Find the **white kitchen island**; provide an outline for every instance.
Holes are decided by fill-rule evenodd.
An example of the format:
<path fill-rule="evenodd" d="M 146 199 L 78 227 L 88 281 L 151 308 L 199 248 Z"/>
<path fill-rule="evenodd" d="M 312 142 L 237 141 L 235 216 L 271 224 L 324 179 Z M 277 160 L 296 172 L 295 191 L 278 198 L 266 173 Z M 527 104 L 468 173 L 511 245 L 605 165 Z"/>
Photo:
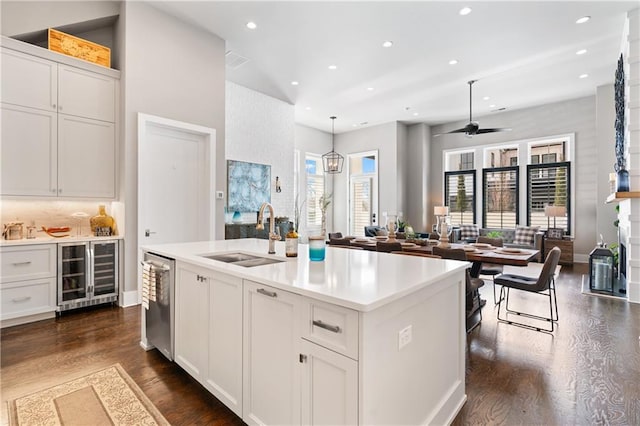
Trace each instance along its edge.
<path fill-rule="evenodd" d="M 465 269 L 468 263 L 330 247 L 323 262 L 309 262 L 306 245 L 300 245 L 298 258 L 285 258 L 283 242 L 276 243 L 276 255 L 267 255 L 267 240 L 245 239 L 145 246 L 142 250 L 175 259 L 175 361 L 248 424 L 449 424 L 465 402 Z M 244 253 L 282 260 L 277 263 L 247 267 L 205 258 L 204 254 Z M 142 346 L 147 347 L 143 320 Z"/>

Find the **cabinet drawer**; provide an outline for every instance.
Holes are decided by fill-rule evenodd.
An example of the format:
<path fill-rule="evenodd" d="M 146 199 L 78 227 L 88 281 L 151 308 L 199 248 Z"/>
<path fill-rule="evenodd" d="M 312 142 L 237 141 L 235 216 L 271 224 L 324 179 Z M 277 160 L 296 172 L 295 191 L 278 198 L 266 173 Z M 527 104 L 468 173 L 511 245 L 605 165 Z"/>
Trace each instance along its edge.
<path fill-rule="evenodd" d="M 0 290 L 1 308 L 1 319 L 3 320 L 15 318 L 23 316 L 53 311 L 56 309 L 55 298 L 55 277 L 43 279 L 4 284 Z"/>
<path fill-rule="evenodd" d="M 359 327 L 358 312 L 350 309 L 314 300 L 306 300 L 305 306 L 303 312 L 304 317 L 303 326 L 303 337 L 308 340 L 352 358 L 358 360 L 358 339 Z"/>
<path fill-rule="evenodd" d="M 10 247 L 4 247 L 0 248 L 1 268 L 0 282 L 4 283 L 6 282 L 53 277 L 56 275 L 56 244 L 44 244 L 42 245 L 34 245 Z"/>

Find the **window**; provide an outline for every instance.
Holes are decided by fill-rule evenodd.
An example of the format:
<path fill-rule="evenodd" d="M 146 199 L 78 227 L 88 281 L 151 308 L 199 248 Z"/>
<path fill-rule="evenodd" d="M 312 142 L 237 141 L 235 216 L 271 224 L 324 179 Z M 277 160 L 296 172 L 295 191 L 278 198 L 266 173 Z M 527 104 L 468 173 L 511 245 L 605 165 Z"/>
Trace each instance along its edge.
<path fill-rule="evenodd" d="M 530 226 L 538 226 L 543 229 L 548 229 L 548 227 L 554 227 L 554 218 L 547 218 L 545 215 L 545 206 L 551 205 L 558 206 L 566 207 L 566 217 L 555 217 L 555 227 L 564 229 L 569 235 L 571 231 L 571 206 L 569 194 L 570 182 L 570 162 L 552 163 L 545 163 L 543 164 L 532 164 L 527 166 L 527 224 Z M 556 155 L 554 154 L 544 154 L 547 155 Z"/>
<path fill-rule="evenodd" d="M 457 151 L 453 152 L 446 153 L 446 157 L 445 171 L 456 171 L 471 170 L 475 168 L 474 163 L 474 151 Z"/>
<path fill-rule="evenodd" d="M 489 148 L 485 150 L 485 167 L 490 168 L 503 167 L 516 166 L 518 163 L 518 147 L 509 146 L 507 147 L 497 147 Z"/>
<path fill-rule="evenodd" d="M 515 228 L 518 223 L 518 198 L 519 194 L 518 181 L 518 166 L 513 167 L 504 167 L 483 169 L 483 227 L 488 228 Z"/>
<path fill-rule="evenodd" d="M 445 172 L 445 205 L 449 206 L 451 224 L 455 226 L 462 224 L 474 224 L 475 223 L 475 170 L 455 172 Z"/>
<path fill-rule="evenodd" d="M 307 220 L 307 231 L 320 231 L 322 219 L 322 214 L 320 206 L 320 199 L 324 193 L 325 185 L 323 169 L 321 157 L 313 155 L 307 154 L 305 158 L 306 179 L 307 183 L 306 194 Z"/>
<path fill-rule="evenodd" d="M 542 157 L 542 163 L 554 163 L 557 161 L 556 158 L 557 157 L 556 153 L 551 153 L 549 154 L 543 154 Z"/>
<path fill-rule="evenodd" d="M 349 182 L 349 226 L 348 234 L 356 236 L 364 236 L 364 227 L 376 224 L 377 200 L 377 151 L 372 151 L 361 153 L 349 154 L 348 158 Z"/>

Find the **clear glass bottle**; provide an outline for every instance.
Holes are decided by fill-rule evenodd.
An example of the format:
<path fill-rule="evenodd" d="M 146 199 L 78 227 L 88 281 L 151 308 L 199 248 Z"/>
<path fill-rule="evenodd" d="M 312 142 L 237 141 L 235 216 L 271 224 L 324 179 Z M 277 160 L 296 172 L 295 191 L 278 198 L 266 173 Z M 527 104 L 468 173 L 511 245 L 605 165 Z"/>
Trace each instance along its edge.
<path fill-rule="evenodd" d="M 297 232 L 292 228 L 291 228 L 285 237 L 285 252 L 287 257 L 298 257 L 298 248 L 299 236 Z"/>
<path fill-rule="evenodd" d="M 116 235 L 116 224 L 114 218 L 106 214 L 105 205 L 99 205 L 98 214 L 90 219 L 91 232 L 96 236 L 107 236 Z"/>

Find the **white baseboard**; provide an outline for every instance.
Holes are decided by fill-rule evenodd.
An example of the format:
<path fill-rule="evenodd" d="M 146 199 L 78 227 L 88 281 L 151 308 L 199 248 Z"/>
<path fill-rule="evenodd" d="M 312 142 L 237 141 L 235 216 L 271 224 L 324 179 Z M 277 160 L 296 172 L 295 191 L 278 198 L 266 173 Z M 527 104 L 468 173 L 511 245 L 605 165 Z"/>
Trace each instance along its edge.
<path fill-rule="evenodd" d="M 120 298 L 119 305 L 122 307 L 127 307 L 137 305 L 141 303 L 138 299 L 138 293 L 137 289 L 132 291 L 126 291 L 122 293 L 122 297 Z"/>

